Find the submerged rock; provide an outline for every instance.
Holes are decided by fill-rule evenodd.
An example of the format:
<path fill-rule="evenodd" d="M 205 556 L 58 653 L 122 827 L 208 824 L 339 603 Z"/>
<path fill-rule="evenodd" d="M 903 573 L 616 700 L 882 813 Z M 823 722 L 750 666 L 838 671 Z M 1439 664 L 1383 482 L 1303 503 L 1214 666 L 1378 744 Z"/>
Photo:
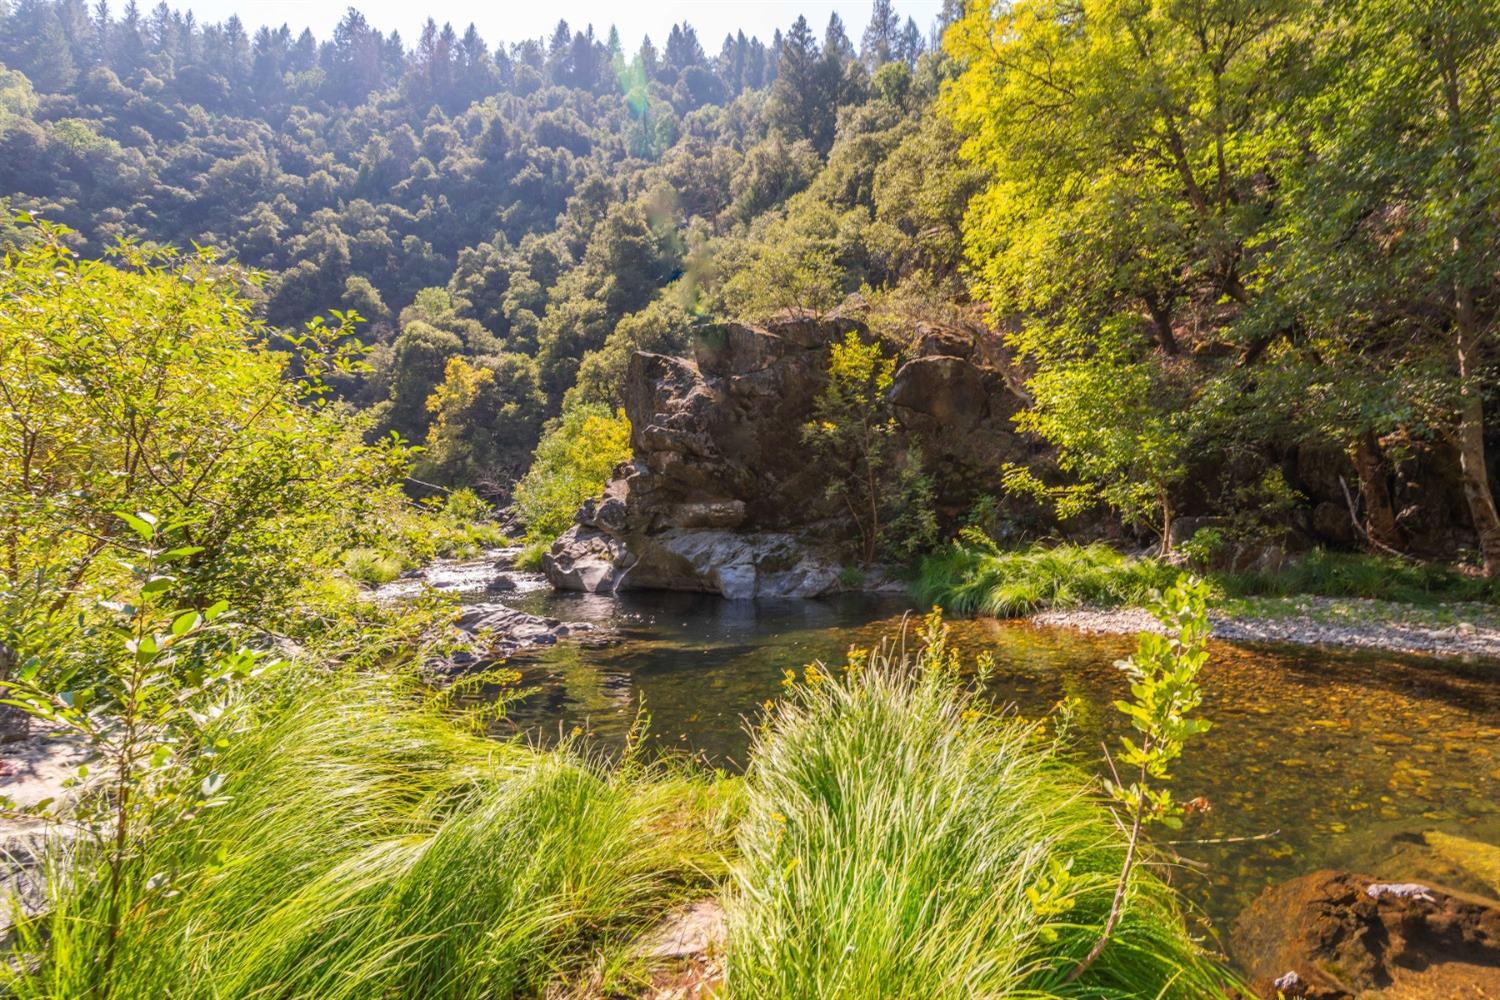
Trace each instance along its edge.
<path fill-rule="evenodd" d="M 498 604 L 480 604 L 467 607 L 456 622 L 456 626 L 467 638 L 467 645 L 450 652 L 441 660 L 427 664 L 427 672 L 437 675 L 447 675 L 472 670 L 506 658 L 528 648 L 552 645 L 563 639 L 595 631 L 596 626 L 587 622 L 569 622 L 534 615 Z"/>
<path fill-rule="evenodd" d="M 1500 894 L 1500 847 L 1479 841 L 1433 830 L 1422 834 L 1422 840 L 1440 858 L 1467 872 L 1494 893 Z"/>
<path fill-rule="evenodd" d="M 1361 875 L 1323 870 L 1268 889 L 1236 919 L 1230 939 L 1232 953 L 1248 974 L 1256 995 L 1272 1000 L 1279 995 L 1316 1000 L 1350 1000 L 1377 989 L 1385 1000 L 1425 997 L 1487 996 L 1481 990 L 1500 982 L 1500 903 L 1434 885 L 1384 882 Z"/>

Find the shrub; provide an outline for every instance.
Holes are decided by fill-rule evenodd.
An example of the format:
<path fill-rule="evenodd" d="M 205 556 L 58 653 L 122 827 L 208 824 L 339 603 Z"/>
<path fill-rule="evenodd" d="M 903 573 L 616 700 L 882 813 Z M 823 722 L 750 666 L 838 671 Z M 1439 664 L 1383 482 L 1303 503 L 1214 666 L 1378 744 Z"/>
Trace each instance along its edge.
<path fill-rule="evenodd" d="M 406 468 L 408 453 L 396 441 L 362 444 L 364 427 L 341 407 L 326 405 L 326 378 L 358 370 L 362 350 L 349 336 L 358 317 L 336 313 L 334 326 L 317 319 L 299 333 L 279 336 L 293 353 L 273 352 L 245 288 L 258 280 L 203 249 L 190 254 L 121 242 L 110 260 L 79 260 L 67 247 L 68 229 L 39 224 L 26 228 L 32 241 L 6 254 L 0 278 L 0 384 L 25 388 L 0 408 L 0 544 L 5 582 L 41 581 L 62 595 L 51 614 L 85 613 L 99 588 L 109 589 L 114 570 L 108 557 L 130 538 L 117 512 L 151 511 L 166 524 L 183 526 L 184 541 L 199 551 L 176 568 L 183 586 L 201 607 L 223 598 L 238 608 L 273 616 L 326 550 L 344 544 Z"/>
<path fill-rule="evenodd" d="M 607 407 L 595 404 L 579 404 L 565 411 L 561 418 L 551 424 L 537 447 L 532 466 L 515 490 L 516 508 L 527 529 L 528 544 L 549 543 L 567 529 L 583 502 L 600 494 L 616 466 L 630 457 L 630 425 L 622 410 L 611 413 Z"/>
<path fill-rule="evenodd" d="M 1127 836 L 1088 791 L 1087 778 L 1063 762 L 1037 728 L 1000 713 L 959 687 L 940 639 L 909 662 L 882 649 L 851 656 L 843 679 L 833 679 L 816 668 L 772 714 L 754 744 L 746 780 L 746 814 L 737 836 L 742 854 L 729 913 L 727 972 L 731 995 L 765 1000 L 964 997 L 1212 997 L 1225 995 L 1225 977 L 1191 941 L 1174 892 L 1145 868 L 1131 870 L 1124 910 L 1097 959 L 1073 983 L 1067 980 L 1104 932 L 1127 850 Z"/>

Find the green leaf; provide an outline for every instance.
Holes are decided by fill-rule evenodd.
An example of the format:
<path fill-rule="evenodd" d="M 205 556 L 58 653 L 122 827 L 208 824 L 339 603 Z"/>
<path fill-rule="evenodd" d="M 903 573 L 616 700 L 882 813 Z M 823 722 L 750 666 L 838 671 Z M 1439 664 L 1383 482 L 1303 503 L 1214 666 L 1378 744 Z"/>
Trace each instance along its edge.
<path fill-rule="evenodd" d="M 149 542 L 154 538 L 157 519 L 148 513 L 142 512 L 135 514 L 123 512 L 116 512 L 116 516 L 122 520 L 144 541 Z"/>
<path fill-rule="evenodd" d="M 165 575 L 153 575 L 142 587 L 142 594 L 156 594 L 164 592 L 172 587 L 177 581 L 176 577 Z"/>

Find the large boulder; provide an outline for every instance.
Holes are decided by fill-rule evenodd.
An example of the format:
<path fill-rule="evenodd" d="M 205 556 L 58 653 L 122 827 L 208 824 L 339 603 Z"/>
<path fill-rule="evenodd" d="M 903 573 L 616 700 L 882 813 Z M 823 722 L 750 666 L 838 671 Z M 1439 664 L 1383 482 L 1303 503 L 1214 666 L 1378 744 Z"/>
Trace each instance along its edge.
<path fill-rule="evenodd" d="M 580 590 L 671 589 L 716 593 L 728 597 L 817 596 L 841 589 L 840 548 L 849 527 L 839 500 L 828 495 L 828 468 L 809 460 L 801 435 L 826 380 L 831 346 L 851 334 L 868 338 L 864 325 L 845 317 L 813 318 L 791 315 L 762 327 L 730 322 L 695 335 L 692 359 L 637 352 L 631 359 L 623 394 L 633 453 L 600 497 L 580 509 L 575 524 L 543 558 L 544 570 L 555 587 Z M 994 477 L 1004 461 L 1024 459 L 1030 445 L 1015 434 L 1010 418 L 1022 403 L 969 333 L 920 330 L 915 355 L 899 368 L 890 391 L 892 409 L 907 441 L 919 445 L 924 461 L 949 483 L 968 475 Z"/>
<path fill-rule="evenodd" d="M 1232 954 L 1248 974 L 1257 996 L 1273 1000 L 1279 995 L 1310 1000 L 1352 1000 L 1376 991 L 1387 1000 L 1424 997 L 1485 997 L 1480 988 L 1500 983 L 1500 902 L 1432 885 L 1384 882 L 1365 875 L 1320 871 L 1266 890 L 1235 922 L 1230 939 Z"/>

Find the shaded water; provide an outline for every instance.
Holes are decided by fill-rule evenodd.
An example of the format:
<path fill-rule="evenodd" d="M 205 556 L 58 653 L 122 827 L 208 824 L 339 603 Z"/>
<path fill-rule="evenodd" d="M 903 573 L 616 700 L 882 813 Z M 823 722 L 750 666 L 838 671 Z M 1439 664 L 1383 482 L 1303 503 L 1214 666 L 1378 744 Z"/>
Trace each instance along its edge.
<path fill-rule="evenodd" d="M 1174 791 L 1181 800 L 1204 795 L 1212 807 L 1175 836 L 1196 841 L 1265 836 L 1254 841 L 1176 846 L 1185 862 L 1172 876 L 1221 928 L 1266 885 L 1323 867 L 1353 868 L 1391 879 L 1427 879 L 1495 895 L 1500 886 L 1484 886 L 1419 843 L 1422 832 L 1437 830 L 1500 845 L 1500 668 L 1384 655 L 1294 648 L 1246 648 L 1216 642 L 1205 675 L 1205 714 L 1215 726 L 1192 744 L 1178 768 Z M 849 645 L 870 645 L 899 632 L 906 605 L 896 600 L 729 602 L 694 595 L 638 594 L 607 597 L 536 592 L 509 597 L 506 602 L 527 611 L 606 624 L 620 640 L 604 648 L 562 644 L 511 661 L 537 693 L 511 711 L 511 724 L 543 736 L 581 725 L 606 745 L 620 745 L 645 700 L 654 740 L 736 770 L 748 747 L 747 723 L 766 699 L 778 696 L 783 672 L 816 660 L 839 663 Z M 1100 741 L 1124 729 L 1110 702 L 1127 694 L 1123 676 L 1112 664 L 1134 647 L 1131 637 L 1099 637 L 1018 622 L 952 621 L 965 660 L 986 649 L 997 661 L 994 695 L 1029 716 L 1044 714 L 1065 694 L 1080 699 L 1078 753 L 1086 766 L 1103 768 Z"/>

